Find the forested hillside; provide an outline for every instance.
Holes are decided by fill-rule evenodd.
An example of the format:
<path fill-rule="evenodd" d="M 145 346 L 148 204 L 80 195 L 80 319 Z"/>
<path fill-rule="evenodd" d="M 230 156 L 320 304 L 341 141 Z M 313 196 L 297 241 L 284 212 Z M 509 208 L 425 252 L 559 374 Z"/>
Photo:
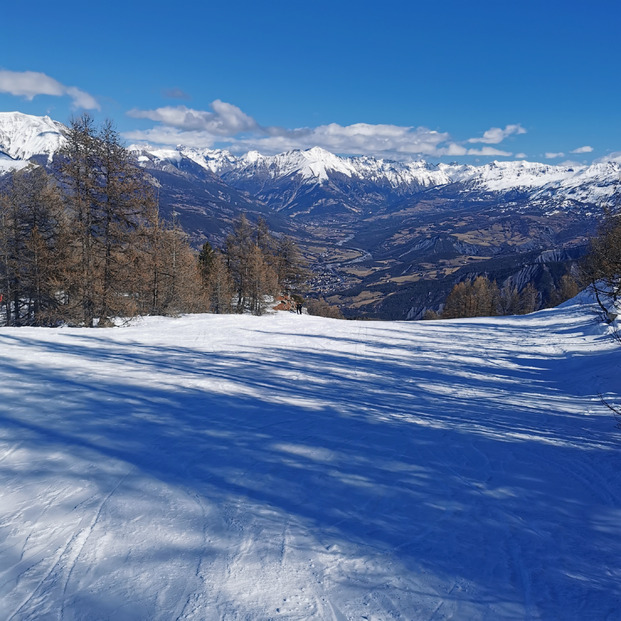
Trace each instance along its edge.
<path fill-rule="evenodd" d="M 263 219 L 252 224 L 241 214 L 224 247 L 218 250 L 205 243 L 200 256 L 192 249 L 174 214 L 168 220 L 161 216 L 154 179 L 135 163 L 110 122 L 97 128 L 88 114 L 73 121 L 50 172 L 34 163 L 13 172 L 0 197 L 0 321 L 7 325 L 58 325 L 109 326 L 114 318 L 212 310 L 216 312 L 263 312 L 267 297 L 301 287 L 308 275 L 295 242 L 283 235 L 275 239 Z"/>

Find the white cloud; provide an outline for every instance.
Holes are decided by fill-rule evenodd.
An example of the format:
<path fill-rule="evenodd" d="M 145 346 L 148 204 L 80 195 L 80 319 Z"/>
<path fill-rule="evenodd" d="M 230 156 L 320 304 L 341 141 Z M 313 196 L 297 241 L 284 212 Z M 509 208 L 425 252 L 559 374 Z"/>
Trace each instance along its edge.
<path fill-rule="evenodd" d="M 508 137 L 512 135 L 517 135 L 526 133 L 526 130 L 519 124 L 509 124 L 503 129 L 495 127 L 491 128 L 484 132 L 483 136 L 480 138 L 472 138 L 467 141 L 470 143 L 498 144 L 503 141 Z"/>
<path fill-rule="evenodd" d="M 500 156 L 507 157 L 513 154 L 510 152 L 499 150 L 495 148 L 489 147 L 484 147 L 480 149 L 468 149 L 467 155 L 486 156 Z"/>
<path fill-rule="evenodd" d="M 216 136 L 208 132 L 200 131 L 183 131 L 175 128 L 163 126 L 159 126 L 150 129 L 129 131 L 123 133 L 123 137 L 128 140 L 139 143 L 149 143 L 149 144 L 174 146 L 181 145 L 198 148 L 207 148 L 222 140 L 222 136 Z"/>
<path fill-rule="evenodd" d="M 525 159 L 527 158 L 527 154 L 522 152 L 515 154 L 515 157 L 518 159 Z"/>
<path fill-rule="evenodd" d="M 128 132 L 124 135 L 129 140 L 170 145 L 183 144 L 189 146 L 212 146 L 216 143 L 226 142 L 228 148 L 235 152 L 243 152 L 254 149 L 267 154 L 296 149 L 305 149 L 318 146 L 337 153 L 356 154 L 373 154 L 379 156 L 397 157 L 407 155 L 439 156 L 444 155 L 464 155 L 467 149 L 448 142 L 449 135 L 424 128 L 417 128 L 388 125 L 375 125 L 360 123 L 347 126 L 331 124 L 310 128 L 288 129 L 277 127 L 241 126 L 244 130 L 255 129 L 247 136 L 237 136 L 240 132 L 231 131 L 228 136 L 220 125 L 215 132 L 212 123 L 204 123 L 205 130 L 191 129 L 195 124 L 193 119 L 175 120 L 176 126 L 162 126 L 143 131 Z"/>
<path fill-rule="evenodd" d="M 159 108 L 155 110 L 130 110 L 127 114 L 132 117 L 152 120 L 161 123 L 166 126 L 185 131 L 191 131 L 206 132 L 215 136 L 227 136 L 258 129 L 258 125 L 254 119 L 244 113 L 237 107 L 216 99 L 211 105 L 213 112 L 196 110 L 182 106 L 170 106 Z"/>
<path fill-rule="evenodd" d="M 76 87 L 66 86 L 43 73 L 29 71 L 21 72 L 16 72 L 5 70 L 0 70 L 0 92 L 18 96 L 22 96 L 31 101 L 36 95 L 68 96 L 72 99 L 74 108 L 93 109 L 99 110 L 100 106 L 93 96 Z"/>
<path fill-rule="evenodd" d="M 378 154 L 437 155 L 441 149 L 441 145 L 449 139 L 449 135 L 421 127 L 417 128 L 384 124 L 375 125 L 363 123 L 358 123 L 346 126 L 333 123 L 310 129 L 287 130 L 282 131 L 278 137 L 282 143 L 289 143 L 289 148 L 307 148 L 317 145 L 336 152 L 358 154 L 371 153 Z M 260 142 L 266 144 L 269 138 Z"/>
<path fill-rule="evenodd" d="M 133 118 L 148 119 L 158 123 L 154 128 L 124 133 L 124 138 L 136 142 L 147 142 L 165 145 L 183 145 L 197 147 L 224 146 L 234 152 L 257 150 L 265 154 L 278 153 L 294 149 L 305 149 L 318 146 L 336 153 L 394 158 L 422 156 L 432 157 L 473 155 L 480 156 L 510 156 L 511 153 L 491 147 L 469 148 L 452 140 L 450 134 L 421 127 L 360 123 L 345 125 L 332 123 L 310 128 L 299 128 L 291 129 L 275 126 L 262 126 L 253 118 L 232 104 L 216 100 L 211 105 L 211 111 L 194 110 L 185 106 L 164 107 L 153 110 L 131 110 L 127 114 Z M 515 125 L 502 132 L 516 133 Z"/>
<path fill-rule="evenodd" d="M 560 158 L 565 156 L 565 152 L 546 152 L 544 156 L 548 159 L 553 159 Z"/>
<path fill-rule="evenodd" d="M 568 159 L 558 163 L 557 165 L 569 168 L 582 168 L 584 165 L 579 162 L 572 160 Z"/>
<path fill-rule="evenodd" d="M 589 153 L 593 151 L 593 148 L 590 146 L 583 146 L 570 151 L 570 153 L 575 154 Z"/>

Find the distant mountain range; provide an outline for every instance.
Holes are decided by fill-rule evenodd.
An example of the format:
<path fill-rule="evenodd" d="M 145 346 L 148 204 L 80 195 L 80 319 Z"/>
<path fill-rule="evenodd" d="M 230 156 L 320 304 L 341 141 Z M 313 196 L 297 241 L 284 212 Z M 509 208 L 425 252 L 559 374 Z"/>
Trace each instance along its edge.
<path fill-rule="evenodd" d="M 169 166 L 182 170 L 190 161 L 214 174 L 233 187 L 244 190 L 263 201 L 277 211 L 286 211 L 292 218 L 320 212 L 362 214 L 389 201 L 399 201 L 433 189 L 471 195 L 528 196 L 530 202 L 546 203 L 551 195 L 566 205 L 609 201 L 619 183 L 620 165 L 614 162 L 600 163 L 589 166 L 555 166 L 523 161 L 499 162 L 478 166 L 451 164 L 431 164 L 425 161 L 401 162 L 365 157 L 341 157 L 317 147 L 303 151 L 296 150 L 276 155 L 262 155 L 254 150 L 238 158 L 227 151 L 179 147 L 172 149 L 132 146 L 140 162 L 147 168 Z"/>
<path fill-rule="evenodd" d="M 437 308 L 454 282 L 480 273 L 521 286 L 532 280 L 544 296 L 583 251 L 588 237 L 595 229 L 604 207 L 614 208 L 619 201 L 621 168 L 618 162 L 560 166 L 522 161 L 498 162 L 483 165 L 433 164 L 423 161 L 401 162 L 365 157 L 341 157 L 318 147 L 267 156 L 254 151 L 238 157 L 224 150 L 130 146 L 139 164 L 155 179 L 163 210 L 175 214 L 198 246 L 207 239 L 214 245 L 221 244 L 234 218 L 242 212 L 266 217 L 274 230 L 293 235 L 302 246 L 319 274 L 313 288 L 340 305 L 347 314 L 389 318 L 417 318 L 428 308 Z M 32 158 L 45 165 L 64 143 L 65 127 L 51 118 L 0 112 L 0 173 L 19 168 Z"/>

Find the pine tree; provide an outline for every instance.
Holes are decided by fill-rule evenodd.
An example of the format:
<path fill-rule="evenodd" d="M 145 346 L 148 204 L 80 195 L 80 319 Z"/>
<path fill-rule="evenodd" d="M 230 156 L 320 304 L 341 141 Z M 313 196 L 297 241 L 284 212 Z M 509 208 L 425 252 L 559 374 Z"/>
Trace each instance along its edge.
<path fill-rule="evenodd" d="M 578 284 L 576 280 L 570 273 L 565 273 L 561 278 L 559 290 L 560 298 L 560 303 L 568 300 L 574 297 L 578 294 L 580 290 Z"/>
<path fill-rule="evenodd" d="M 135 242 L 133 246 L 133 254 L 130 261 L 137 278 L 133 288 L 138 293 L 139 307 L 139 313 L 155 315 L 163 313 L 162 299 L 164 295 L 163 284 L 165 265 L 165 256 L 161 249 L 163 242 L 165 225 L 160 216 L 159 209 L 156 200 L 151 200 L 148 204 L 143 218 L 139 225 Z"/>
<path fill-rule="evenodd" d="M 471 297 L 472 301 L 472 316 L 494 316 L 498 314 L 499 292 L 497 284 L 491 281 L 485 276 L 478 276 L 472 285 Z"/>
<path fill-rule="evenodd" d="M 207 240 L 201 248 L 198 258 L 201 275 L 205 281 L 212 269 L 214 260 L 214 250 L 211 245 Z"/>
<path fill-rule="evenodd" d="M 142 171 L 136 167 L 126 149 L 121 145 L 119 135 L 108 120 L 98 133 L 96 143 L 98 160 L 97 164 L 99 176 L 97 198 L 100 217 L 100 227 L 96 239 L 98 246 L 97 250 L 101 255 L 101 284 L 96 306 L 99 317 L 99 325 L 109 325 L 111 317 L 121 315 L 128 316 L 136 313 L 136 308 L 130 293 L 134 274 L 130 268 L 131 247 L 135 242 L 141 219 L 150 205 L 151 196 L 142 177 Z"/>
<path fill-rule="evenodd" d="M 133 315 L 140 312 L 157 313 L 176 313 L 201 308 L 200 297 L 201 290 L 195 258 L 180 227 L 175 223 L 168 225 L 162 222 L 154 195 L 145 173 L 137 166 L 121 143 L 117 132 L 108 121 L 98 131 L 87 114 L 71 122 L 62 170 L 63 179 L 68 190 L 67 210 L 70 215 L 73 233 L 70 241 L 73 252 L 65 273 L 68 304 L 67 309 L 78 323 L 92 327 L 97 317 L 99 326 L 109 325 L 112 317 Z"/>
<path fill-rule="evenodd" d="M 275 271 L 268 261 L 269 255 L 266 256 L 259 246 L 255 244 L 250 247 L 247 265 L 247 291 L 250 311 L 254 314 L 261 315 L 265 311 L 266 305 L 266 297 L 274 296 L 278 291 L 278 279 Z"/>
<path fill-rule="evenodd" d="M 593 292 L 606 320 L 609 321 L 618 315 L 617 304 L 621 297 L 621 217 L 608 213 L 600 227 L 597 235 L 591 240 L 589 251 L 581 263 L 581 279 Z"/>
<path fill-rule="evenodd" d="M 337 306 L 329 304 L 324 298 L 313 298 L 306 301 L 306 307 L 309 314 L 312 315 L 337 319 L 343 319 L 343 315 L 341 311 Z"/>
<path fill-rule="evenodd" d="M 466 316 L 467 308 L 467 298 L 469 294 L 470 284 L 469 282 L 458 282 L 453 288 L 446 299 L 442 313 L 442 318 L 446 319 L 464 317 Z"/>
<path fill-rule="evenodd" d="M 162 311 L 167 314 L 176 314 L 188 312 L 200 312 L 206 310 L 206 305 L 198 261 L 187 240 L 187 236 L 177 222 L 173 221 L 163 232 L 162 241 L 159 251 L 163 254 L 164 263 L 163 280 L 164 295 Z"/>

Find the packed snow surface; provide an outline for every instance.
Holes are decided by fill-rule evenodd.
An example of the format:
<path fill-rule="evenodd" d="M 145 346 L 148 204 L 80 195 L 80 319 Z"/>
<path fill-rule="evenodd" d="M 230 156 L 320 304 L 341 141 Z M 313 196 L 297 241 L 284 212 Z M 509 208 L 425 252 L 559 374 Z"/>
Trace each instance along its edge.
<path fill-rule="evenodd" d="M 149 318 L 118 329 L 1 329 L 0 337 L 0 619 L 9 620 L 369 619 L 619 619 L 621 608 L 621 486 L 620 431 L 598 395 L 619 406 L 621 348 L 594 321 L 593 311 L 578 302 L 525 317 L 414 323 L 348 322 L 281 313 L 262 317 L 196 315 L 175 319 Z"/>

